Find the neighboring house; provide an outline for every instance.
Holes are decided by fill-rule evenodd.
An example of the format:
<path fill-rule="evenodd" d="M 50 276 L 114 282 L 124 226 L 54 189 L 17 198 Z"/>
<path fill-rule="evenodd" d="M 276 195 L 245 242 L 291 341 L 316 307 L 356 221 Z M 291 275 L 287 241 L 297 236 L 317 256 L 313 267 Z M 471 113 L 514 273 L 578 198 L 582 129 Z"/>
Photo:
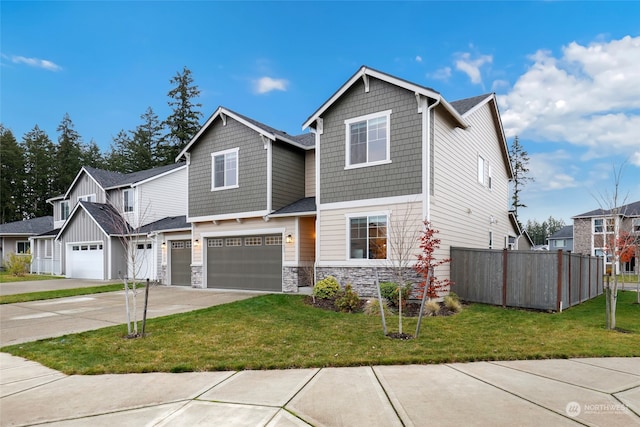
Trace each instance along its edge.
<path fill-rule="evenodd" d="M 186 166 L 184 162 L 128 174 L 124 174 L 88 167 L 82 168 L 65 194 L 48 200 L 53 205 L 54 215 L 53 230 L 33 238 L 34 245 L 32 272 L 62 274 L 68 277 L 107 280 L 126 276 L 140 278 L 158 279 L 166 269 L 162 264 L 162 243 L 166 237 L 160 226 L 144 234 L 144 226 L 166 218 L 184 215 L 186 208 Z M 181 223 L 177 230 L 172 223 L 171 233 L 190 241 L 190 234 Z"/>
<path fill-rule="evenodd" d="M 548 250 L 555 251 L 560 250 L 572 252 L 573 250 L 573 226 L 565 226 L 557 231 L 548 238 L 547 242 Z"/>
<path fill-rule="evenodd" d="M 621 236 L 626 234 L 636 239 L 640 239 L 640 200 L 612 209 L 598 209 L 574 216 L 573 221 L 574 252 L 587 255 L 605 257 L 605 267 L 610 267 L 614 261 L 614 251 L 615 241 L 614 237 L 616 228 Z M 631 261 L 620 265 L 616 265 L 615 271 L 618 273 L 623 272 L 633 272 L 638 273 L 638 258 L 634 256 Z"/>
<path fill-rule="evenodd" d="M 21 254 L 26 254 L 31 253 L 31 242 L 29 239 L 53 228 L 53 216 L 45 216 L 36 218 L 8 223 L 0 224 L 0 265 L 3 266 L 7 256 L 12 253 Z"/>
<path fill-rule="evenodd" d="M 192 224 L 193 238 L 192 286 L 296 292 L 313 270 L 317 279 L 333 274 L 343 283 L 352 283 L 361 294 L 370 294 L 376 269 L 382 278 L 389 278 L 389 269 L 398 259 L 395 249 L 408 246 L 408 259 L 415 260 L 424 219 L 440 231 L 441 247 L 438 257 L 448 258 L 450 246 L 518 249 L 521 233 L 509 210 L 509 182 L 513 176 L 495 95 L 488 94 L 449 103 L 438 92 L 363 66 L 302 125 L 312 132 L 294 137 L 220 106 L 177 158 L 187 160 L 189 191 L 187 221 Z M 449 277 L 448 265 L 439 270 L 440 277 Z M 413 274 L 409 264 L 407 274 Z"/>

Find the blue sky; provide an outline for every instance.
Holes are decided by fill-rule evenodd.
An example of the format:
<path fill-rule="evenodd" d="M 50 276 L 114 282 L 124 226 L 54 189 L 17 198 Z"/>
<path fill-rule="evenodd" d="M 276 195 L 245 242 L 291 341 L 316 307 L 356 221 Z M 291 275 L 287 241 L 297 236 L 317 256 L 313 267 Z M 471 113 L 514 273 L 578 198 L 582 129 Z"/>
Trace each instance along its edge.
<path fill-rule="evenodd" d="M 612 186 L 612 167 L 626 161 L 621 188 L 630 201 L 640 200 L 640 2 L 127 2 L 0 2 L 0 120 L 19 139 L 37 124 L 56 141 L 56 127 L 67 112 L 84 141 L 94 140 L 105 151 L 121 129 L 134 130 L 149 105 L 163 119 L 170 113 L 167 103 L 171 77 L 187 65 L 201 91 L 203 123 L 219 104 L 291 134 L 302 133 L 301 124 L 363 64 L 437 90 L 449 101 L 495 91 L 510 144 L 516 133 L 531 157 L 530 168 L 535 181 L 526 186 L 522 200 L 529 206 L 519 212 L 523 222 L 530 218 L 544 220 L 551 215 L 569 222 L 571 216 L 599 207 L 601 196 Z"/>

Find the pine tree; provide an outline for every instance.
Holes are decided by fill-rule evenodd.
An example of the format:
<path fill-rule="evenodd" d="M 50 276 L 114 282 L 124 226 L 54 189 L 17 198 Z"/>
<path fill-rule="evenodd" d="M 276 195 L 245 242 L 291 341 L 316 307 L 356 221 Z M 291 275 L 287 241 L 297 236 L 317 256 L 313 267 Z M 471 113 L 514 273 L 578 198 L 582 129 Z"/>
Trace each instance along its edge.
<path fill-rule="evenodd" d="M 23 219 L 24 195 L 24 151 L 23 147 L 18 143 L 10 129 L 6 128 L 0 123 L 0 223 L 4 223 L 16 221 Z"/>
<path fill-rule="evenodd" d="M 82 147 L 82 165 L 97 168 L 104 168 L 105 160 L 103 155 L 99 147 L 93 139 L 88 143 L 88 144 Z"/>
<path fill-rule="evenodd" d="M 149 106 L 145 113 L 140 116 L 143 121 L 141 125 L 137 126 L 130 139 L 128 148 L 125 151 L 126 157 L 130 165 L 129 168 L 136 171 L 149 169 L 161 165 L 160 157 L 160 153 L 162 141 L 162 133 L 163 127 L 157 116 Z"/>
<path fill-rule="evenodd" d="M 522 202 L 520 193 L 527 182 L 535 180 L 533 178 L 528 176 L 529 169 L 528 167 L 529 159 L 528 154 L 520 143 L 518 136 L 515 136 L 514 140 L 509 150 L 509 154 L 514 176 L 513 178 L 514 184 L 512 199 L 512 207 L 517 219 L 518 217 L 518 208 L 528 207 Z"/>
<path fill-rule="evenodd" d="M 61 191 L 56 189 L 53 177 L 56 169 L 53 161 L 54 157 L 54 145 L 46 133 L 36 125 L 31 131 L 26 133 L 23 137 L 23 144 L 25 152 L 25 158 L 24 167 L 25 175 L 24 200 L 25 218 L 33 218 L 52 214 L 52 206 L 45 201 L 50 197 L 63 193 L 66 189 Z"/>
<path fill-rule="evenodd" d="M 168 128 L 168 132 L 163 145 L 162 164 L 168 164 L 173 163 L 180 152 L 199 130 L 202 114 L 198 109 L 202 105 L 192 101 L 200 95 L 200 91 L 197 86 L 193 84 L 193 79 L 191 75 L 191 71 L 185 66 L 181 74 L 179 71 L 169 82 L 176 86 L 167 93 L 171 100 L 167 102 L 172 109 L 172 114 L 166 119 L 165 123 Z"/>
<path fill-rule="evenodd" d="M 75 131 L 73 123 L 70 118 L 67 112 L 57 129 L 59 133 L 55 156 L 55 173 L 56 179 L 54 189 L 59 193 L 63 193 L 67 190 L 82 167 L 82 143 L 80 135 Z"/>
<path fill-rule="evenodd" d="M 122 129 L 113 139 L 110 149 L 110 151 L 105 160 L 105 165 L 108 170 L 117 172 L 126 173 L 132 172 L 129 167 L 130 165 L 126 154 L 127 150 L 131 143 L 131 139 L 128 133 Z"/>

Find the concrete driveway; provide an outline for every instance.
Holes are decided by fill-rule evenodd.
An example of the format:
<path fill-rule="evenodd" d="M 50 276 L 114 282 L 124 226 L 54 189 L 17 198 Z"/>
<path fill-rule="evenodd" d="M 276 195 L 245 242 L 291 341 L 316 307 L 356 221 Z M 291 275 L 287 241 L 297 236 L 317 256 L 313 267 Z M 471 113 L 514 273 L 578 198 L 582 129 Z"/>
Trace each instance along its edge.
<path fill-rule="evenodd" d="M 122 283 L 122 280 L 112 280 L 108 281 L 84 279 L 52 279 L 50 280 L 27 281 L 19 282 L 4 282 L 0 283 L 0 295 L 10 295 L 35 292 L 64 289 L 69 289 L 100 286 L 116 283 Z"/>
<path fill-rule="evenodd" d="M 126 323 L 125 298 L 124 291 L 113 292 L 47 300 L 2 305 L 0 309 L 0 346 L 14 344 L 117 325 Z M 249 298 L 260 294 L 251 292 L 196 289 L 185 287 L 153 286 L 150 288 L 147 318 L 150 318 L 191 311 Z M 144 290 L 138 293 L 138 320 L 142 319 L 144 299 Z M 58 281 L 47 281 L 51 287 Z M 22 282 L 26 283 L 42 283 L 40 282 Z"/>

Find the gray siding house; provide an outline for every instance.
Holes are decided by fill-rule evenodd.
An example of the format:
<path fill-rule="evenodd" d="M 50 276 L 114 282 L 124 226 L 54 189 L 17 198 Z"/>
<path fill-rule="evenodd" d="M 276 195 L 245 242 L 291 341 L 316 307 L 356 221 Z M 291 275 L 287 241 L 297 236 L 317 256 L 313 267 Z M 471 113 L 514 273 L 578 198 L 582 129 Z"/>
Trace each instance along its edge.
<path fill-rule="evenodd" d="M 573 226 L 565 226 L 550 236 L 547 241 L 549 251 L 555 251 L 560 250 L 572 252 L 573 250 Z"/>

